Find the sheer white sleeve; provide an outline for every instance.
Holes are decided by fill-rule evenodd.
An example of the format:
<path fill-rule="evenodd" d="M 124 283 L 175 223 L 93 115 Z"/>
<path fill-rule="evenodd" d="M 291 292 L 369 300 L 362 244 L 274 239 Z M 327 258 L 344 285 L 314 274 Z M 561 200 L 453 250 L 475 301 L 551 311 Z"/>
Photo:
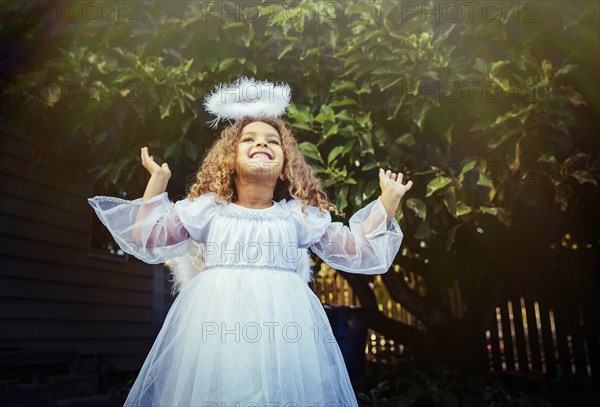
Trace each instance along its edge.
<path fill-rule="evenodd" d="M 162 193 L 147 200 L 141 198 L 130 200 L 107 196 L 96 196 L 92 198 L 88 198 L 88 202 L 93 208 L 100 220 L 109 231 L 122 250 L 147 263 L 152 264 L 163 263 L 171 258 L 180 256 L 187 253 L 190 242 L 190 234 L 184 225 L 180 216 L 180 209 L 189 206 L 184 200 L 174 204 L 169 201 L 167 192 Z M 142 212 L 138 219 L 141 210 Z"/>
<path fill-rule="evenodd" d="M 360 274 L 382 274 L 388 271 L 401 246 L 403 234 L 397 221 L 394 217 L 386 225 L 387 213 L 379 196 L 378 198 L 356 212 L 349 220 L 349 227 L 344 225 L 340 222 L 334 222 L 329 225 L 321 239 L 309 247 L 313 252 L 334 269 Z"/>
<path fill-rule="evenodd" d="M 309 247 L 320 239 L 331 222 L 331 216 L 328 210 L 322 213 L 318 207 L 312 206 L 308 206 L 304 209 L 305 213 L 301 210 L 303 202 L 297 199 L 291 199 L 286 204 L 289 210 L 291 220 L 296 224 L 297 240 L 299 249 L 304 249 Z"/>

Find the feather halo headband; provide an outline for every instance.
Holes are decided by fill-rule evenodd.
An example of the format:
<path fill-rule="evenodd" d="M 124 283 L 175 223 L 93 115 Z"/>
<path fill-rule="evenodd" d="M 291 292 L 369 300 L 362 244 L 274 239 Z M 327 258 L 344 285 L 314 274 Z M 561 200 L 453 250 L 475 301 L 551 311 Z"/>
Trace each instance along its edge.
<path fill-rule="evenodd" d="M 257 81 L 252 78 L 242 77 L 231 84 L 220 84 L 204 99 L 204 107 L 208 112 L 217 117 L 209 123 L 210 127 L 216 129 L 220 121 L 226 119 L 231 119 L 236 120 L 246 115 L 261 117 L 272 116 L 279 117 L 284 113 L 291 99 L 291 91 L 289 85 L 285 84 L 276 84 L 266 81 Z"/>

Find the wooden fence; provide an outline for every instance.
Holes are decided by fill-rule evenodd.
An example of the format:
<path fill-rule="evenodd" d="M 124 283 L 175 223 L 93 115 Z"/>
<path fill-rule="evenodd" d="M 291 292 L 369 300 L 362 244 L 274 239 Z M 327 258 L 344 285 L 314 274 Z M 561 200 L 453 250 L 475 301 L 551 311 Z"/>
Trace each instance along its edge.
<path fill-rule="evenodd" d="M 539 302 L 536 297 L 519 296 L 495 307 L 495 322 L 484 332 L 486 347 L 481 352 L 487 352 L 489 364 L 488 369 L 492 372 L 511 371 L 525 373 L 539 373 L 544 376 L 559 377 L 565 374 L 592 376 L 592 366 L 588 343 L 585 333 L 585 323 L 583 310 L 580 306 L 570 310 L 559 311 Z M 339 306 L 360 306 L 360 302 L 345 279 L 335 272 L 315 273 L 313 290 L 323 303 Z M 380 276 L 375 276 L 375 285 L 383 295 L 379 295 L 379 310 L 389 317 L 413 326 L 424 327 L 421 323 L 399 303 L 390 299 L 386 293 Z M 403 350 L 403 345 L 386 338 L 369 329 L 367 345 L 365 351 L 368 361 L 377 360 L 377 354 L 383 351 L 401 354 Z M 459 288 L 456 284 L 448 289 L 449 304 L 452 314 L 460 318 L 467 309 L 461 298 Z M 414 276 L 406 276 L 407 280 L 414 283 Z"/>
<path fill-rule="evenodd" d="M 552 308 L 532 295 L 509 299 L 495 308 L 495 321 L 485 333 L 486 345 L 490 371 L 538 372 L 546 376 L 557 377 L 565 375 L 592 377 L 592 367 L 585 327 L 584 313 L 581 306 L 575 306 L 569 310 Z"/>
<path fill-rule="evenodd" d="M 341 275 L 329 270 L 324 273 L 315 274 L 312 285 L 313 290 L 322 303 L 337 306 L 353 306 L 360 307 L 361 305 L 359 300 L 348 283 Z M 374 289 L 383 294 L 377 296 L 380 300 L 378 305 L 379 311 L 383 312 L 389 317 L 410 325 L 423 326 L 418 320 L 399 303 L 389 298 L 380 276 L 378 274 L 375 278 Z M 387 339 L 383 336 L 368 328 L 368 339 L 365 351 L 367 361 L 376 361 L 378 353 L 384 351 L 401 354 L 403 350 L 403 345 Z M 414 284 L 417 279 L 412 275 L 405 277 Z"/>

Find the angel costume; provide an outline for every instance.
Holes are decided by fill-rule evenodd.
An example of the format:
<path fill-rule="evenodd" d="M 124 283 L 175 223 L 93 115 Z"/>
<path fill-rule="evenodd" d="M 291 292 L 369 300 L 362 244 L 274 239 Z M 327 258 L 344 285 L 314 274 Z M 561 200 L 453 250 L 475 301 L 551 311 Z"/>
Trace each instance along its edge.
<path fill-rule="evenodd" d="M 166 263 L 179 266 L 179 276 L 175 276 L 180 290 L 173 303 L 125 402 L 125 406 L 290 406 L 348 407 L 358 405 L 339 346 L 333 336 L 323 305 L 307 284 L 311 277 L 307 248 L 335 269 L 362 274 L 382 274 L 389 269 L 401 245 L 403 234 L 395 218 L 386 224 L 386 211 L 379 197 L 355 213 L 349 220 L 350 227 L 331 221 L 331 213 L 309 205 L 302 213 L 302 201 L 294 199 L 276 201 L 268 208 L 254 209 L 217 200 L 214 191 L 190 200 L 184 199 L 173 204 L 164 192 L 148 200 L 97 196 L 88 200 L 98 216 L 124 251 L 149 264 Z M 141 232 L 137 240 L 131 237 L 134 227 Z M 147 207 L 141 219 L 136 219 L 141 206 Z"/>

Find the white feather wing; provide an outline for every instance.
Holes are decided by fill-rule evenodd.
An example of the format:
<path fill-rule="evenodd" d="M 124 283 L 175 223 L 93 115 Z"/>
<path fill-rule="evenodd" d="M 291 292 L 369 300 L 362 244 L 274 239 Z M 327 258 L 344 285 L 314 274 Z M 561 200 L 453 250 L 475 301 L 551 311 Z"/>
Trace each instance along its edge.
<path fill-rule="evenodd" d="M 192 240 L 188 254 L 170 259 L 164 264 L 169 268 L 171 277 L 172 287 L 172 294 L 174 295 L 179 292 L 195 277 L 206 268 L 204 261 L 204 254 L 205 247 L 203 243 Z M 312 277 L 312 267 L 307 248 L 302 250 L 302 255 L 297 265 L 297 272 L 307 284 L 310 282 Z"/>

